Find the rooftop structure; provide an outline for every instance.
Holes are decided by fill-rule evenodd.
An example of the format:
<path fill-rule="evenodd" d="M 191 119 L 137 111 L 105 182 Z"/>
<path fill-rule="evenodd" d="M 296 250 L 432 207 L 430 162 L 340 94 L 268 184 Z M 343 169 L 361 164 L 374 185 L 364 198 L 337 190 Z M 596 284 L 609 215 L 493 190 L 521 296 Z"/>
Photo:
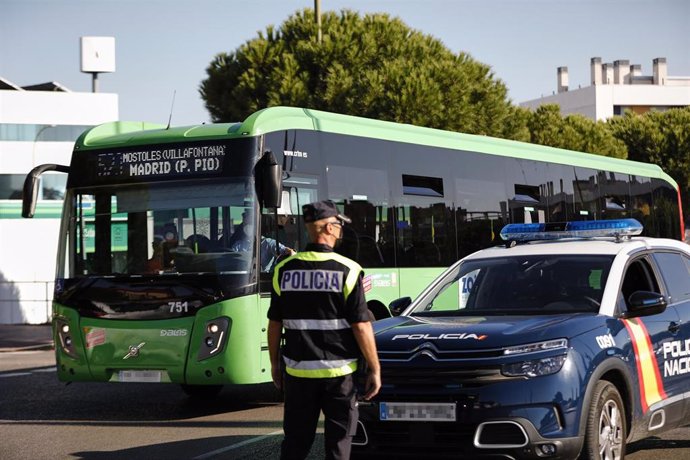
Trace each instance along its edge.
<path fill-rule="evenodd" d="M 557 67 L 557 90 L 554 94 L 523 102 L 521 106 L 533 109 L 546 104 L 558 104 L 563 115 L 578 113 L 595 120 L 604 120 L 616 115 L 623 115 L 627 109 L 639 114 L 651 110 L 666 110 L 672 108 L 690 106 L 690 77 L 676 76 L 669 76 L 666 59 L 662 57 L 652 60 L 652 75 L 643 75 L 641 64 L 630 64 L 630 60 L 617 60 L 612 63 L 603 63 L 601 57 L 592 57 L 590 63 L 590 85 L 585 87 L 580 86 L 576 89 L 570 89 L 567 67 Z"/>

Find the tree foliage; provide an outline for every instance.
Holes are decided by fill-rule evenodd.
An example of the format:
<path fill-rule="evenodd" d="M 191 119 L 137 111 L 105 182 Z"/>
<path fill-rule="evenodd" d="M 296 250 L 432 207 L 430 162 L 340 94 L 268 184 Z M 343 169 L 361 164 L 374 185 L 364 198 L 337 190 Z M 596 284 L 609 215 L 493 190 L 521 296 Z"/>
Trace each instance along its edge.
<path fill-rule="evenodd" d="M 327 12 L 322 15 L 323 40 L 318 44 L 313 11 L 306 9 L 291 16 L 279 28 L 269 27 L 231 53 L 218 53 L 207 69 L 207 78 L 201 83 L 200 92 L 214 121 L 238 121 L 261 108 L 278 105 L 298 106 L 442 129 L 526 140 L 525 113 L 510 104 L 505 85 L 493 75 L 490 67 L 475 60 L 465 53 L 454 54 L 437 39 L 411 29 L 400 20 L 384 14 L 370 14 L 362 16 L 353 11 Z"/>
<path fill-rule="evenodd" d="M 579 115 L 561 116 L 557 105 L 545 105 L 533 111 L 512 105 L 508 99 L 506 86 L 495 77 L 490 67 L 475 60 L 465 52 L 453 53 L 438 40 L 408 27 L 400 20 L 384 14 L 360 15 L 354 11 L 328 12 L 322 15 L 323 42 L 318 43 L 313 11 L 306 9 L 292 15 L 278 27 L 270 26 L 232 52 L 217 54 L 207 69 L 207 78 L 201 83 L 200 93 L 214 121 L 239 121 L 261 108 L 278 105 L 297 106 L 449 130 L 507 138 L 567 149 L 658 164 L 679 183 L 685 203 L 690 203 L 690 141 L 690 108 L 615 117 L 607 122 L 596 122 Z"/>
<path fill-rule="evenodd" d="M 678 182 L 686 209 L 690 201 L 690 193 L 688 189 L 690 182 L 690 107 L 679 109 L 672 109 L 665 111 L 651 111 L 639 116 L 629 111 L 623 117 L 615 117 L 608 121 L 609 128 L 615 137 L 626 145 L 629 159 L 639 161 L 657 164 L 668 174 Z"/>
<path fill-rule="evenodd" d="M 531 113 L 526 124 L 530 134 L 529 142 L 544 145 L 578 151 L 599 154 L 619 158 L 626 158 L 627 154 L 626 145 L 620 140 L 614 137 L 604 121 L 596 122 L 578 114 L 561 117 L 558 105 L 550 104 L 541 106 Z"/>

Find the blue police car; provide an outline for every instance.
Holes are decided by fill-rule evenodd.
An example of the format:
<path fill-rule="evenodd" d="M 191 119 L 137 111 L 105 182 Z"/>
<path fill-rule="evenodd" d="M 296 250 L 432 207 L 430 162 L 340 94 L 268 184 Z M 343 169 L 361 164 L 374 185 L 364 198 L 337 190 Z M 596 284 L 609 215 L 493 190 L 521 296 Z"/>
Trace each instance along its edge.
<path fill-rule="evenodd" d="M 367 454 L 437 458 L 446 455 L 456 458 L 623 459 L 627 443 L 688 423 L 690 419 L 690 246 L 679 241 L 639 237 L 643 227 L 633 218 L 613 221 L 573 222 L 562 224 L 514 224 L 505 227 L 501 234 L 507 244 L 474 253 L 450 267 L 413 301 L 402 298 L 390 305 L 402 313 L 375 323 L 377 345 L 382 367 L 383 390 L 372 402 L 360 402 L 360 417 L 355 441 L 355 456 Z"/>

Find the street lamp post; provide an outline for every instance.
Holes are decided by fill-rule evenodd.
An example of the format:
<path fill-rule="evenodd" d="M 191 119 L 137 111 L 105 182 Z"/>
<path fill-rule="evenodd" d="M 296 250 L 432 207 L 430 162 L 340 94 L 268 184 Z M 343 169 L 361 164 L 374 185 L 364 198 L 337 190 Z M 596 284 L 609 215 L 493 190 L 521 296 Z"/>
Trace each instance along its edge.
<path fill-rule="evenodd" d="M 315 17 L 317 25 L 317 43 L 321 44 L 322 40 L 321 15 L 321 9 L 320 0 L 316 0 L 314 1 L 315 11 Z"/>

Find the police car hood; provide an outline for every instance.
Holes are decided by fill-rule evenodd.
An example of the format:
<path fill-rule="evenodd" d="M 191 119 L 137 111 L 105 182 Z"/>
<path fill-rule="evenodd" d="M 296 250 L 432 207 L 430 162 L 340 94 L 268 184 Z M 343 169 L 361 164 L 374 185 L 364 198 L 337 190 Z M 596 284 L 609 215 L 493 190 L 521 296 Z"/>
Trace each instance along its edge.
<path fill-rule="evenodd" d="M 374 323 L 378 351 L 412 351 L 424 342 L 431 342 L 440 350 L 499 348 L 560 338 L 568 338 L 576 336 L 594 328 L 598 322 L 593 320 L 596 315 L 587 313 L 540 316 L 474 316 L 450 317 L 417 317 L 403 316 L 385 319 Z"/>

